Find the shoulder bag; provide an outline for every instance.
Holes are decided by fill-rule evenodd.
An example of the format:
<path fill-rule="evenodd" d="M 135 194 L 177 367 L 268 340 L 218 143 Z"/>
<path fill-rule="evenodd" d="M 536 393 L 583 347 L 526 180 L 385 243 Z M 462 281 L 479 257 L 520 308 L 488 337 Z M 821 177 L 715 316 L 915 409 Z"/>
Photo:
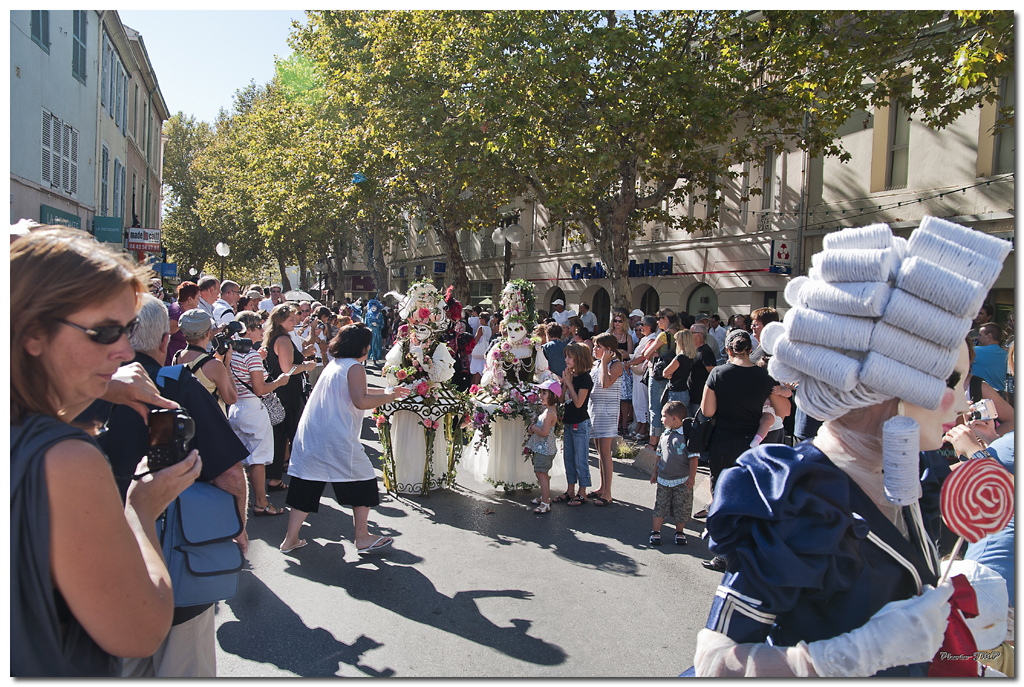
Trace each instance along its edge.
<path fill-rule="evenodd" d="M 693 418 L 686 418 L 683 422 L 684 434 L 686 438 L 687 449 L 692 453 L 701 453 L 706 452 L 711 441 L 716 421 L 715 417 L 707 418 L 699 409 Z"/>
<path fill-rule="evenodd" d="M 262 397 L 257 394 L 250 385 L 239 378 L 231 371 L 236 380 L 252 393 L 259 399 L 268 412 L 272 426 L 279 425 L 285 418 L 285 410 L 279 398 L 275 392 L 271 392 Z"/>

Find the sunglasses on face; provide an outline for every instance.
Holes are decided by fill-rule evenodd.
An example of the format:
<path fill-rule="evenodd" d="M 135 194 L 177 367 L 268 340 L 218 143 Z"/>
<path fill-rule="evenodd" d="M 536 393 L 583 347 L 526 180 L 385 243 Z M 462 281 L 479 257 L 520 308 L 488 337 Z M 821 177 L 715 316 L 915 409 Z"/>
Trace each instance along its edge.
<path fill-rule="evenodd" d="M 62 323 L 83 332 L 93 341 L 102 345 L 110 345 L 120 340 L 122 335 L 126 335 L 130 337 L 137 327 L 139 322 L 137 318 L 124 326 L 116 325 L 103 326 L 95 328 L 86 328 L 71 322 L 64 320 L 58 320 Z"/>
<path fill-rule="evenodd" d="M 613 323 L 621 323 L 624 321 L 620 319 L 615 319 L 617 320 L 613 320 Z"/>

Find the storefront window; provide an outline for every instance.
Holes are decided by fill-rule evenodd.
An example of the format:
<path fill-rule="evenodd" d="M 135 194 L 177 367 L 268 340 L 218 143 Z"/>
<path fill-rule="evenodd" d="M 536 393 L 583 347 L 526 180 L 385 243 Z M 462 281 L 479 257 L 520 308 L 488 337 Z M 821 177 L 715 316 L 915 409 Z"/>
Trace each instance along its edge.
<path fill-rule="evenodd" d="M 653 287 L 649 287 L 641 296 L 639 307 L 645 314 L 652 314 L 657 312 L 660 308 L 660 297 L 657 291 Z"/>
<path fill-rule="evenodd" d="M 597 332 L 607 331 L 610 320 L 611 308 L 609 292 L 605 288 L 601 288 L 593 295 L 592 312 L 596 316 L 598 324 Z"/>

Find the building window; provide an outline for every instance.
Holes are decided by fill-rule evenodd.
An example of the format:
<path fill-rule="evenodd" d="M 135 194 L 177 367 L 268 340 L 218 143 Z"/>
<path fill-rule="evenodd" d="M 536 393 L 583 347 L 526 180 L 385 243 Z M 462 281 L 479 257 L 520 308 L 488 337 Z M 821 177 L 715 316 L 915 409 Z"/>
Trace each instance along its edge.
<path fill-rule="evenodd" d="M 133 169 L 131 205 L 132 221 L 132 226 L 138 226 L 138 216 L 136 212 L 137 203 L 136 205 L 137 185 L 137 172 Z"/>
<path fill-rule="evenodd" d="M 113 169 L 113 195 L 112 216 L 119 216 L 123 218 L 123 213 L 119 213 L 119 202 L 121 190 L 121 161 L 115 157 Z"/>
<path fill-rule="evenodd" d="M 121 134 L 127 136 L 128 105 L 129 83 L 127 72 L 123 72 L 123 99 L 121 121 Z"/>
<path fill-rule="evenodd" d="M 100 208 L 100 216 L 108 216 L 109 206 L 108 200 L 109 186 L 109 151 L 106 145 L 103 145 L 101 151 L 101 185 Z"/>
<path fill-rule="evenodd" d="M 909 150 L 909 141 L 910 121 L 905 107 L 894 99 L 890 106 L 889 146 L 887 159 L 886 180 L 885 190 L 906 188 L 908 184 Z"/>
<path fill-rule="evenodd" d="M 761 210 L 772 210 L 774 198 L 775 158 L 776 158 L 774 149 L 770 146 L 765 148 L 765 161 L 763 169 L 762 189 Z"/>
<path fill-rule="evenodd" d="M 150 210 L 151 204 L 151 193 L 150 188 L 147 188 L 145 192 L 145 201 L 146 205 L 144 223 L 145 227 L 152 227 L 151 220 Z"/>
<path fill-rule="evenodd" d="M 86 37 L 87 11 L 73 10 L 73 17 L 72 67 L 72 75 L 85 85 L 86 82 Z"/>
<path fill-rule="evenodd" d="M 55 189 L 60 189 L 72 196 L 77 196 L 78 139 L 79 131 L 60 120 L 44 109 L 42 115 L 41 160 L 41 181 Z"/>
<path fill-rule="evenodd" d="M 48 55 L 50 51 L 49 44 L 49 11 L 45 10 L 32 10 L 30 13 L 30 25 L 31 37 Z"/>
<path fill-rule="evenodd" d="M 100 97 L 101 107 L 105 108 L 107 104 L 107 95 L 108 73 L 110 66 L 108 42 L 107 35 L 103 31 L 102 38 L 102 49 L 101 62 L 102 60 L 100 87 Z"/>
<path fill-rule="evenodd" d="M 426 234 L 424 231 L 424 225 L 423 221 L 419 219 L 415 219 L 413 222 L 413 228 L 416 238 L 416 246 L 419 248 L 426 246 Z"/>
<path fill-rule="evenodd" d="M 116 85 L 119 81 L 118 77 L 119 73 L 119 62 L 112 47 L 109 49 L 109 80 L 105 87 L 109 91 L 107 95 L 107 106 L 109 117 L 115 117 L 116 95 Z"/>
<path fill-rule="evenodd" d="M 445 280 L 444 276 L 435 276 L 433 279 L 434 287 L 439 291 L 443 291 L 445 287 Z"/>
<path fill-rule="evenodd" d="M 139 87 L 136 85 L 133 92 L 132 119 L 132 124 L 131 129 L 132 135 L 137 137 L 138 106 L 138 101 Z"/>
<path fill-rule="evenodd" d="M 125 207 L 126 185 L 126 168 L 123 164 L 121 167 L 121 179 L 120 177 L 121 190 L 120 201 L 119 205 L 120 215 L 123 219 L 125 216 Z"/>
<path fill-rule="evenodd" d="M 469 286 L 470 292 L 470 304 L 479 304 L 480 301 L 487 298 L 491 298 L 493 295 L 494 286 L 492 282 L 486 281 L 482 282 L 470 282 Z"/>
<path fill-rule="evenodd" d="M 1014 146 L 1015 128 L 1012 124 L 1000 129 L 995 138 L 995 157 L 993 168 L 996 174 L 1014 173 L 1014 158 L 1015 150 Z M 999 110 L 1006 108 L 1015 108 L 1015 87 L 1013 79 L 1003 79 L 999 91 Z"/>

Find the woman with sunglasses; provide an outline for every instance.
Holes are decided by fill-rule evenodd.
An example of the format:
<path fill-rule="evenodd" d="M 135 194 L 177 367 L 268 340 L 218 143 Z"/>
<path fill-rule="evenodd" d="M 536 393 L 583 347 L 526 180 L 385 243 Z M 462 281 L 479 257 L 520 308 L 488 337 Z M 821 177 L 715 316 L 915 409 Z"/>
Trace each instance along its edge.
<path fill-rule="evenodd" d="M 196 479 L 202 465 L 195 450 L 179 463 L 134 481 L 123 505 L 109 465 L 90 434 L 70 423 L 97 398 L 110 399 L 110 383 L 121 364 L 135 357 L 126 336 L 134 329 L 140 294 L 146 292 L 145 274 L 82 232 L 53 227 L 34 231 L 11 244 L 11 298 L 19 305 L 11 310 L 11 557 L 20 563 L 11 567 L 11 674 L 16 677 L 110 676 L 118 673 L 117 657 L 147 657 L 159 647 L 170 627 L 174 609 L 170 578 L 163 561 L 154 523 L 169 503 Z M 140 474 L 148 472 L 145 459 L 136 470 Z"/>
<path fill-rule="evenodd" d="M 608 332 L 616 338 L 619 355 L 622 360 L 627 361 L 633 354 L 633 342 L 628 323 L 627 316 L 623 313 L 615 310 Z M 622 375 L 619 420 L 618 426 L 619 434 L 627 434 L 629 425 L 633 420 L 633 375 L 625 369 Z"/>
<path fill-rule="evenodd" d="M 653 450 L 657 450 L 661 434 L 664 429 L 661 418 L 662 396 L 670 381 L 663 376 L 663 368 L 673 361 L 674 335 L 679 329 L 679 318 L 672 309 L 663 308 L 657 312 L 658 333 L 642 352 L 641 356 L 647 360 L 650 372 L 648 376 L 650 430 L 649 447 Z"/>
<path fill-rule="evenodd" d="M 262 359 L 258 347 L 263 335 L 263 322 L 256 312 L 240 312 L 237 319 L 246 329 L 239 336 L 252 342 L 255 346 L 246 353 L 234 352 L 230 362 L 230 372 L 237 391 L 237 401 L 229 409 L 228 418 L 233 430 L 249 451 L 249 456 L 242 462 L 248 470 L 253 492 L 253 516 L 271 516 L 283 513 L 283 509 L 275 507 L 269 503 L 266 493 L 266 465 L 272 463 L 274 456 L 274 435 L 269 413 L 260 399 L 288 383 L 290 377 L 286 371 L 273 380 L 266 380 Z"/>

